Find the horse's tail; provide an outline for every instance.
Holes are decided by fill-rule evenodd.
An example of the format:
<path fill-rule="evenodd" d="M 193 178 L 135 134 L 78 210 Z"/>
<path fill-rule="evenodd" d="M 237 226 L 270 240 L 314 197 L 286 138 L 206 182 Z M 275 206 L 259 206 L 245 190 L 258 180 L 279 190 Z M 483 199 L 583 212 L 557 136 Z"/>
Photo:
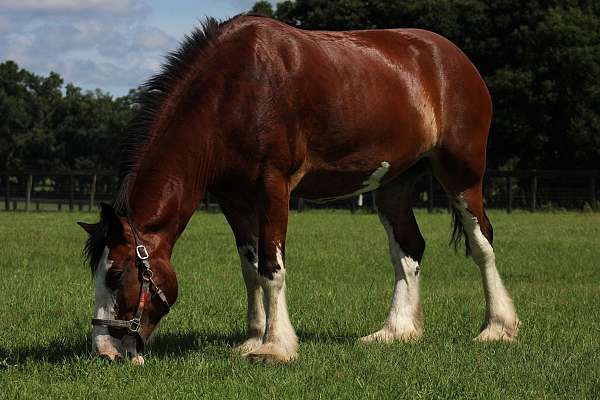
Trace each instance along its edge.
<path fill-rule="evenodd" d="M 460 212 L 452 203 L 451 207 L 452 215 L 452 232 L 449 245 L 454 247 L 455 251 L 457 251 L 464 237 L 465 247 L 465 255 L 468 256 L 470 255 L 470 249 L 468 236 L 466 235 Z"/>

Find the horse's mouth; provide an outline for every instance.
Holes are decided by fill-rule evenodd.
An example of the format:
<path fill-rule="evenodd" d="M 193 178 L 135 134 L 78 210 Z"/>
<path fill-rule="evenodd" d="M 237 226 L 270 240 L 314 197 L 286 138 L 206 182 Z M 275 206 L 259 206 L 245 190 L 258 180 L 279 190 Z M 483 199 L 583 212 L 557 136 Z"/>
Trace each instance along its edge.
<path fill-rule="evenodd" d="M 111 362 L 120 362 L 123 360 L 123 356 L 119 353 L 100 353 L 99 356 L 100 358 L 105 359 Z"/>
<path fill-rule="evenodd" d="M 123 354 L 121 348 L 120 342 L 113 341 L 112 337 L 111 339 L 107 338 L 108 335 L 99 335 L 94 337 L 94 341 L 95 353 L 100 357 L 109 361 L 114 362 L 121 361 L 123 358 Z"/>
<path fill-rule="evenodd" d="M 93 339 L 95 353 L 101 358 L 116 363 L 125 361 L 126 359 L 130 359 L 134 365 L 144 365 L 144 359 L 141 353 L 143 346 L 141 339 L 139 337 L 132 335 L 116 335 L 114 336 L 110 333 L 104 334 L 95 335 Z"/>

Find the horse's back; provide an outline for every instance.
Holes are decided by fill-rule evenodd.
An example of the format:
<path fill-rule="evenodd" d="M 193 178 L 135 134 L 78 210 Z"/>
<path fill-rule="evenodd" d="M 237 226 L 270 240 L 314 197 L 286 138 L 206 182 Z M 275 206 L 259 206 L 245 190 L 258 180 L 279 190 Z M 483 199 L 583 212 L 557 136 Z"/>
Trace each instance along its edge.
<path fill-rule="evenodd" d="M 245 16 L 239 23 L 239 31 L 243 31 L 254 50 L 252 60 L 248 60 L 253 76 L 270 86 L 263 92 L 265 100 L 256 102 L 269 108 L 269 118 L 262 127 L 258 122 L 262 143 L 281 141 L 281 132 L 270 132 L 284 125 L 290 154 L 273 156 L 282 164 L 282 168 L 291 164 L 303 178 L 298 188 L 301 196 L 320 197 L 321 182 L 328 182 L 328 195 L 339 195 L 348 185 L 360 188 L 363 181 L 384 162 L 391 165 L 385 179 L 392 179 L 438 147 L 453 149 L 468 140 L 484 151 L 491 114 L 491 101 L 483 80 L 468 58 L 450 41 L 432 32 L 416 29 L 367 30 L 338 32 L 301 30 L 271 19 Z M 265 147 L 281 150 L 279 144 Z M 333 182 L 339 182 L 340 190 L 336 188 Z"/>

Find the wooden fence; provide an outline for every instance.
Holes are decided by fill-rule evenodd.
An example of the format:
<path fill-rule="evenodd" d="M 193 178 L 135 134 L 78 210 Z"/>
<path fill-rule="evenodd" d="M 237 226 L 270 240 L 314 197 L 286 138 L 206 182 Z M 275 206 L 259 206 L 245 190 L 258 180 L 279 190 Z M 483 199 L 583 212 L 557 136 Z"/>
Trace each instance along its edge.
<path fill-rule="evenodd" d="M 487 208 L 503 208 L 509 213 L 516 209 L 525 209 L 533 211 L 555 208 L 564 209 L 599 209 L 597 181 L 600 177 L 600 171 L 568 171 L 528 170 L 526 171 L 488 171 L 485 178 L 484 187 L 485 200 Z M 9 211 L 19 210 L 23 211 L 66 210 L 94 210 L 100 201 L 110 202 L 118 187 L 118 179 L 115 173 L 111 171 L 84 172 L 75 171 L 50 172 L 46 171 L 0 171 L 0 198 L 4 198 L 4 210 Z M 425 175 L 416 185 L 415 203 L 417 208 L 425 208 L 432 212 L 437 209 L 448 209 L 447 196 L 441 187 L 431 175 Z M 368 193 L 360 197 L 320 204 L 300 199 L 292 202 L 291 206 L 299 211 L 309 208 L 343 208 L 355 211 L 361 208 L 371 210 L 375 209 L 373 195 Z M 219 209 L 212 201 L 208 194 L 203 204 L 199 205 L 199 209 Z"/>

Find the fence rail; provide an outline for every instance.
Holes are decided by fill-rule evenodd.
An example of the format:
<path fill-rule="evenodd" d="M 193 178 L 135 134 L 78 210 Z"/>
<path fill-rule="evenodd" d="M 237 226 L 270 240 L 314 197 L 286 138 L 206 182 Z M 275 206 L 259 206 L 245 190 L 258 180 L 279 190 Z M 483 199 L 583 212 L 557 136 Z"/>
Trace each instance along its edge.
<path fill-rule="evenodd" d="M 592 209 L 596 210 L 600 208 L 597 183 L 600 179 L 600 170 L 574 171 L 538 170 L 496 171 L 492 170 L 487 172 L 484 182 L 484 193 L 487 208 L 503 208 L 509 213 L 516 209 L 527 209 L 533 211 L 551 208 L 578 209 Z M 69 211 L 80 210 L 92 210 L 102 201 L 110 202 L 118 187 L 118 175 L 111 171 L 5 171 L 0 173 L 0 198 L 4 198 L 4 211 L 62 210 L 66 206 Z M 448 208 L 447 196 L 437 181 L 430 175 L 424 175 L 415 185 L 415 206 L 421 208 L 425 208 L 432 212 L 436 209 Z M 352 198 L 324 204 L 320 204 L 301 199 L 293 201 L 291 207 L 301 211 L 306 208 L 345 208 L 354 211 L 362 208 L 373 210 L 375 205 L 372 193 Z M 211 198 L 208 194 L 198 209 L 214 209 L 219 207 L 211 202 Z"/>

